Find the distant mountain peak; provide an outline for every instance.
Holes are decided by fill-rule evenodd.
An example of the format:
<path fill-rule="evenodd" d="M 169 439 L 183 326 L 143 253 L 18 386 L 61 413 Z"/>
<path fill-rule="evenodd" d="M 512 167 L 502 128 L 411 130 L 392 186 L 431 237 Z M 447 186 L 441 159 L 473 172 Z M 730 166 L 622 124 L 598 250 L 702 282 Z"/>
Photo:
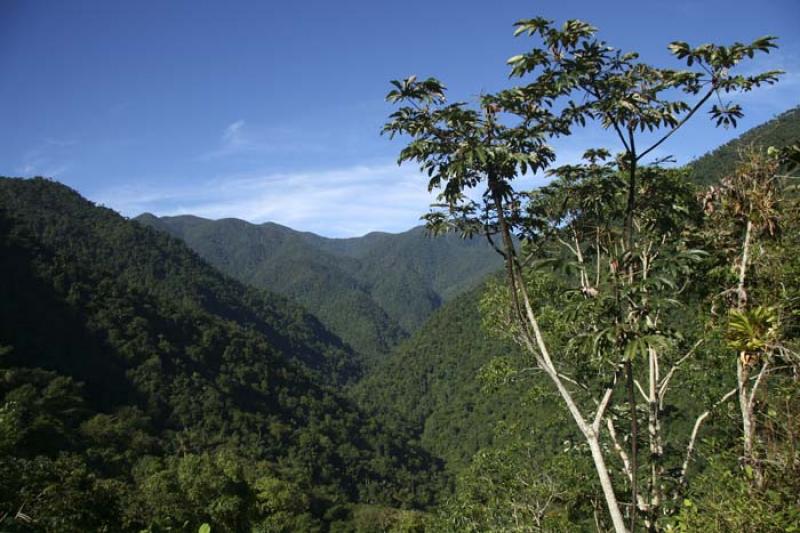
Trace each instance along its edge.
<path fill-rule="evenodd" d="M 192 248 L 216 267 L 246 283 L 281 293 L 302 304 L 358 351 L 372 358 L 381 356 L 421 325 L 441 303 L 479 283 L 487 275 L 501 267 L 500 258 L 482 240 L 466 241 L 454 237 L 426 238 L 424 226 L 418 226 L 400 233 L 372 232 L 360 237 L 330 238 L 296 230 L 271 222 L 255 224 L 235 219 L 210 220 L 191 216 L 155 218 L 137 217 L 138 221 L 181 238 Z"/>

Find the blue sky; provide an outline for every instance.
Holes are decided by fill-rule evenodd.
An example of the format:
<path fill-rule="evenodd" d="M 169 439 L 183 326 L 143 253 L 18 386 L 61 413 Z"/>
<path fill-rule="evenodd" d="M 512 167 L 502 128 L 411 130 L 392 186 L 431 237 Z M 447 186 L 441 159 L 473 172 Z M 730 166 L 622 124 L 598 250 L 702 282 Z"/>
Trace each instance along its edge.
<path fill-rule="evenodd" d="M 335 1 L 185 2 L 39 1 L 0 1 L 0 118 L 0 175 L 54 177 L 92 199 L 132 217 L 146 210 L 161 215 L 191 213 L 214 218 L 235 217 L 257 222 L 272 221 L 329 236 L 356 236 L 374 230 L 401 231 L 415 225 L 432 199 L 415 167 L 394 164 L 401 145 L 377 134 L 391 108 L 383 99 L 390 80 L 414 74 L 440 77 L 457 99 L 508 86 L 506 59 L 526 49 L 526 40 L 511 37 L 514 20 L 540 15 L 559 21 L 579 17 L 600 28 L 600 36 L 618 48 L 639 50 L 646 61 L 673 67 L 665 46 L 677 38 L 691 43 L 748 41 L 769 33 L 780 37 L 781 50 L 759 58 L 753 69 L 779 68 L 789 72 L 779 85 L 738 99 L 747 114 L 740 131 L 800 103 L 800 1 L 675 0 L 537 1 Z M 665 149 L 684 163 L 738 134 L 737 130 L 717 130 L 701 116 Z M 610 145 L 598 130 L 587 130 L 557 144 L 564 161 L 591 145 Z"/>

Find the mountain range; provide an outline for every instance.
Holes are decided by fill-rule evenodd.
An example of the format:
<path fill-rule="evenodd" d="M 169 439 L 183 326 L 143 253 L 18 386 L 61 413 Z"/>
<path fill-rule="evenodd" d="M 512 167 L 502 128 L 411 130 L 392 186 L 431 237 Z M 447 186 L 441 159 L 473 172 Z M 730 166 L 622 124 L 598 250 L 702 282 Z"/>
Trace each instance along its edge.
<path fill-rule="evenodd" d="M 96 206 L 65 186 L 49 180 L 1 178 L 0 183 L 0 358 L 0 465 L 5 473 L 0 484 L 0 501 L 33 517 L 43 529 L 60 531 L 184 529 L 185 524 L 206 520 L 229 532 L 262 521 L 266 531 L 275 512 L 294 529 L 312 531 L 350 515 L 354 505 L 417 506 L 432 498 L 437 462 L 394 422 L 392 430 L 340 393 L 343 386 L 359 378 L 363 370 L 355 353 L 311 315 L 280 295 L 245 286 L 211 267 L 179 240 L 125 219 L 110 210 Z"/>
<path fill-rule="evenodd" d="M 353 391 L 362 404 L 372 409 L 402 417 L 418 429 L 423 446 L 446 459 L 447 465 L 457 471 L 465 467 L 478 449 L 497 447 L 505 438 L 495 430 L 499 423 L 537 429 L 539 451 L 557 453 L 559 445 L 572 434 L 557 423 L 559 406 L 546 398 L 531 398 L 531 386 L 512 381 L 499 390 L 488 393 L 480 380 L 481 370 L 497 358 L 520 359 L 520 348 L 486 334 L 482 327 L 479 306 L 486 283 L 494 280 L 491 274 L 481 285 L 446 303 L 430 317 L 424 326 L 360 381 Z M 716 182 L 734 168 L 739 151 L 746 147 L 783 146 L 800 138 L 800 107 L 795 107 L 754 128 L 689 164 L 691 180 L 700 187 Z"/>
<path fill-rule="evenodd" d="M 181 239 L 213 266 L 244 283 L 281 294 L 302 305 L 369 361 L 379 360 L 402 340 L 418 329 L 437 308 L 457 295 L 475 286 L 490 273 L 500 268 L 501 259 L 484 240 L 465 240 L 453 235 L 430 238 L 421 226 L 399 234 L 374 232 L 358 238 L 332 239 L 270 223 L 257 225 L 235 219 L 210 220 L 192 216 L 160 217 L 144 214 L 134 218 L 137 222 L 166 232 Z"/>
<path fill-rule="evenodd" d="M 454 235 L 431 238 L 421 226 L 396 234 L 373 232 L 361 237 L 334 239 L 296 230 L 274 223 L 254 224 L 238 219 L 211 220 L 189 215 L 157 217 L 146 212 L 133 220 L 179 238 L 213 266 L 244 283 L 280 294 L 303 306 L 372 365 L 383 359 L 405 339 L 421 327 L 436 309 L 472 288 L 501 267 L 501 258 L 481 239 L 464 240 Z M 690 163 L 693 181 L 702 184 L 713 183 L 732 170 L 739 152 L 746 146 L 782 146 L 800 137 L 800 106 L 783 113 Z"/>

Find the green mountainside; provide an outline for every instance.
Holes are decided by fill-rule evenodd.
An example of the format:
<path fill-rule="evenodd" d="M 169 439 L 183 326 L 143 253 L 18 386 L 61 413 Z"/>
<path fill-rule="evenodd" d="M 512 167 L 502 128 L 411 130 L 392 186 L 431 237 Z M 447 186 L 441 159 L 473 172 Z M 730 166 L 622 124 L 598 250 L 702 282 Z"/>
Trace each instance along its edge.
<path fill-rule="evenodd" d="M 729 142 L 713 150 L 694 161 L 689 165 L 692 170 L 692 176 L 698 183 L 705 184 L 715 183 L 725 175 L 731 172 L 735 166 L 741 150 L 750 146 L 757 146 L 766 147 L 771 146 L 782 147 L 797 142 L 800 137 L 800 107 L 795 107 L 782 113 L 773 119 L 751 129 Z"/>
<path fill-rule="evenodd" d="M 194 530 L 203 522 L 214 522 L 215 531 L 265 530 L 315 530 L 351 520 L 356 504 L 378 506 L 391 516 L 408 512 L 391 509 L 429 504 L 438 465 L 400 430 L 387 430 L 378 419 L 366 415 L 336 391 L 360 375 L 357 357 L 314 318 L 280 296 L 247 287 L 214 270 L 177 239 L 129 221 L 107 209 L 96 207 L 63 185 L 41 179 L 0 179 L 0 395 L 0 460 L 4 474 L 0 484 L 1 512 L 22 513 L 49 531 Z"/>
<path fill-rule="evenodd" d="M 518 380 L 501 387 L 492 387 L 480 380 L 481 370 L 497 358 L 507 360 L 522 357 L 519 347 L 488 335 L 482 326 L 479 305 L 480 297 L 485 287 L 481 285 L 443 305 L 423 327 L 358 384 L 354 393 L 361 403 L 384 413 L 394 413 L 420 428 L 420 442 L 433 453 L 445 459 L 449 468 L 458 471 L 468 465 L 478 450 L 504 442 L 504 428 L 535 425 L 541 433 L 539 445 L 548 450 L 558 446 L 572 433 L 569 426 L 562 423 L 563 414 L 558 404 L 545 400 L 533 398 L 530 393 L 530 382 Z"/>
<path fill-rule="evenodd" d="M 532 508 L 539 504 L 537 490 L 542 478 L 556 480 L 562 492 L 552 502 L 549 513 L 555 517 L 565 509 L 569 519 L 559 531 L 592 531 L 592 525 L 581 502 L 589 501 L 602 490 L 594 482 L 590 463 L 584 454 L 564 453 L 581 440 L 562 404 L 549 390 L 549 383 L 532 371 L 530 359 L 515 345 L 488 333 L 482 323 L 480 300 L 488 286 L 484 284 L 442 305 L 424 326 L 363 378 L 353 389 L 353 396 L 369 411 L 399 418 L 417 428 L 420 442 L 430 452 L 442 458 L 453 482 L 450 491 L 427 521 L 427 531 L 496 531 L 513 530 L 511 516 L 515 508 L 524 514 L 529 497 Z M 499 380 L 493 376 L 499 368 L 506 377 Z M 535 526 L 520 531 L 540 531 Z"/>
<path fill-rule="evenodd" d="M 184 240 L 191 248 L 217 268 L 245 283 L 280 293 L 301 304 L 346 342 L 371 360 L 378 359 L 409 334 L 419 328 L 431 313 L 447 300 L 480 282 L 486 275 L 500 268 L 500 257 L 484 242 L 477 240 L 463 240 L 456 237 L 428 238 L 421 227 L 400 234 L 372 233 L 358 238 L 332 239 L 297 231 L 272 223 L 257 225 L 234 219 L 213 221 L 191 216 L 161 217 L 146 214 L 135 218 L 139 222 L 167 232 Z"/>

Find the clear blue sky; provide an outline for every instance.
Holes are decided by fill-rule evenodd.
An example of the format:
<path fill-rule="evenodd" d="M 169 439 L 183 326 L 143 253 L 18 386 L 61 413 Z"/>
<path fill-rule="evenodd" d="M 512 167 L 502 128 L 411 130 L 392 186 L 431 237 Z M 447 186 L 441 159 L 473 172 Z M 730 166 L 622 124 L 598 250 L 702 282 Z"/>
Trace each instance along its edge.
<path fill-rule="evenodd" d="M 66 183 L 89 198 L 131 216 L 147 211 L 162 214 L 192 213 L 215 218 L 232 216 L 258 222 L 269 220 L 330 236 L 359 235 L 371 230 L 400 231 L 417 224 L 430 199 L 415 168 L 394 165 L 401 144 L 377 135 L 391 108 L 383 101 L 390 80 L 411 74 L 438 76 L 459 99 L 507 85 L 506 58 L 526 49 L 526 40 L 512 38 L 512 22 L 539 14 L 558 21 L 577 17 L 593 23 L 613 46 L 641 51 L 644 60 L 671 66 L 665 45 L 676 38 L 690 43 L 748 41 L 768 33 L 780 36 L 781 50 L 764 57 L 756 67 L 788 70 L 780 86 L 740 99 L 748 115 L 741 125 L 745 129 L 800 103 L 800 0 L 723 0 L 489 1 L 376 0 L 220 2 L 190 1 L 1 1 L 0 6 L 0 175 L 22 176 L 45 175 Z M 716 130 L 702 117 L 667 148 L 683 163 L 737 134 L 734 130 Z M 559 146 L 565 159 L 597 141 L 596 132 L 575 136 Z"/>

